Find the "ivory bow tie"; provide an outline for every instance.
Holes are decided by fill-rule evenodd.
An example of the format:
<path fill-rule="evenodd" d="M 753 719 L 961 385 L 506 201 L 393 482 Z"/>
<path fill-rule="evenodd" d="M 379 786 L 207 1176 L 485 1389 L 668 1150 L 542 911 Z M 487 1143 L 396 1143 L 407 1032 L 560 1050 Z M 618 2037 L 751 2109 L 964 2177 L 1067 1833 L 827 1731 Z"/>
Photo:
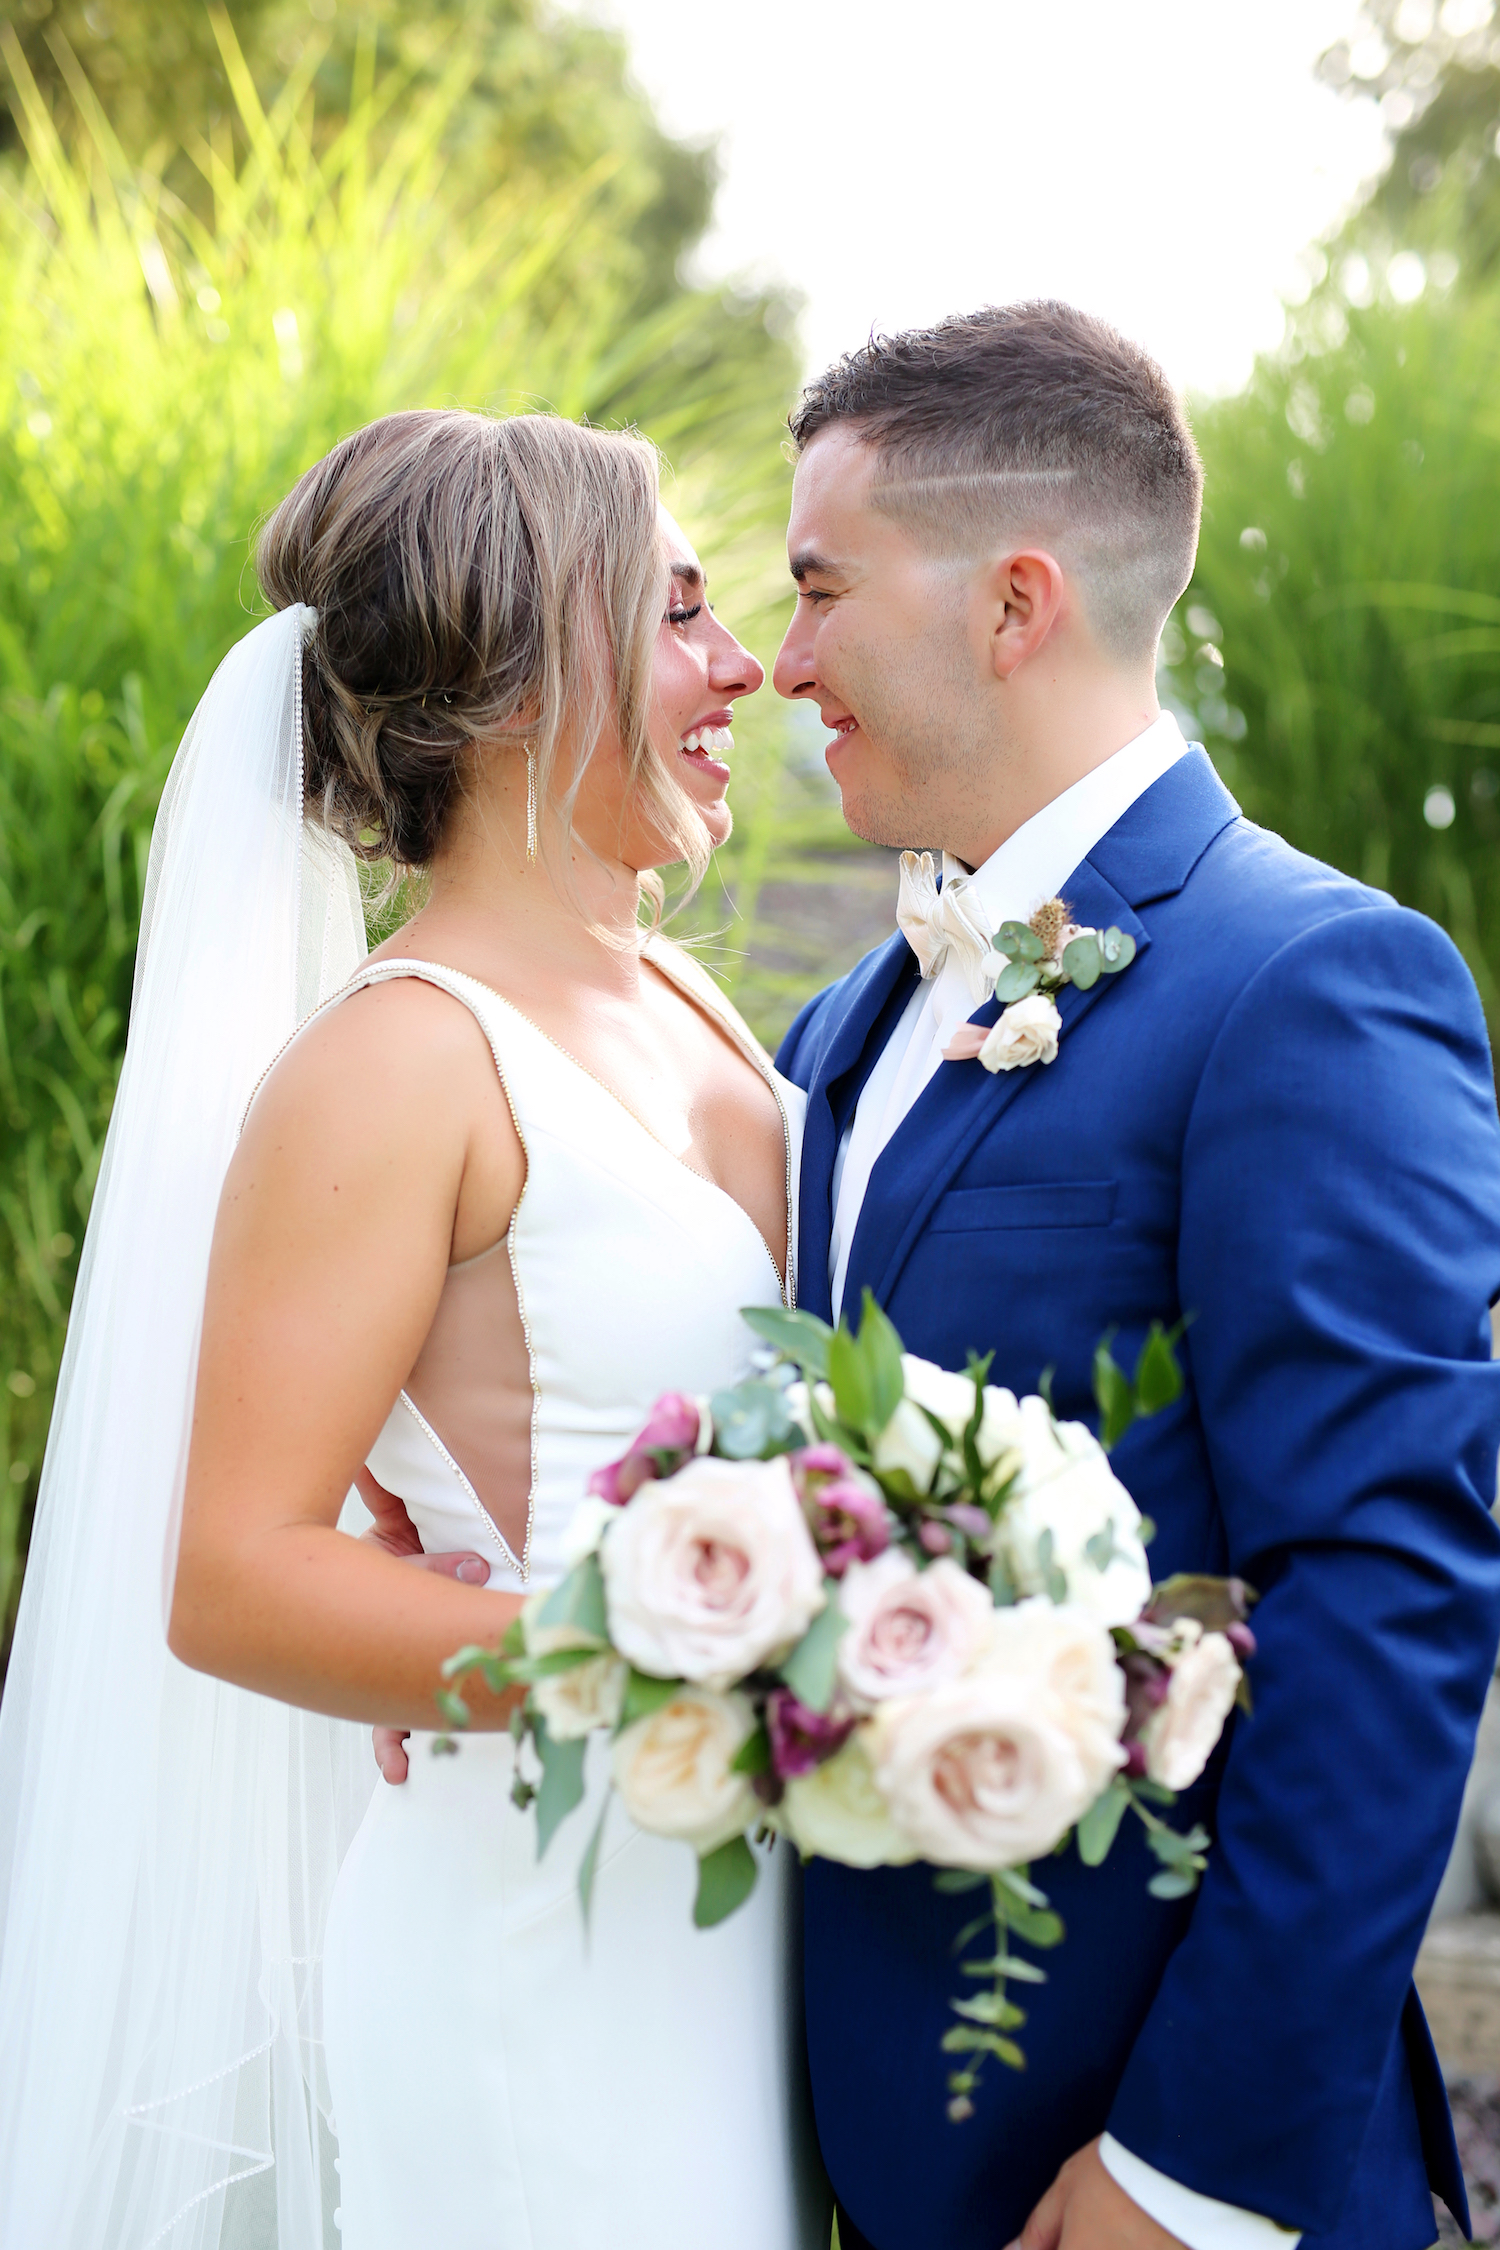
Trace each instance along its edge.
<path fill-rule="evenodd" d="M 987 920 L 967 878 L 959 874 L 947 878 L 939 891 L 932 854 L 906 851 L 901 854 L 897 922 L 916 955 L 924 979 L 934 978 L 951 955 L 977 1005 L 989 997 L 994 977 L 989 971 L 992 948 Z"/>

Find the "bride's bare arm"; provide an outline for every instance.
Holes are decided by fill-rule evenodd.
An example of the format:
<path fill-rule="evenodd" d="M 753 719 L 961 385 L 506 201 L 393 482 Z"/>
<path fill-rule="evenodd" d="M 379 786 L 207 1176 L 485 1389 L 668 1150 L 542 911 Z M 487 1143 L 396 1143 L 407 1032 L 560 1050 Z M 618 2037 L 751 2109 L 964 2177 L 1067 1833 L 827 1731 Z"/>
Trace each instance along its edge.
<path fill-rule="evenodd" d="M 474 1255 L 504 1235 L 524 1182 L 525 1158 L 482 1033 L 466 1009 L 437 989 L 404 979 L 365 990 L 317 1022 L 287 1054 L 258 1097 L 225 1184 L 212 1250 L 170 1643 L 187 1664 L 301 1706 L 399 1728 L 432 1728 L 442 1660 L 465 1642 L 498 1638 L 519 1600 L 423 1572 L 335 1530 L 340 1508 L 426 1338 L 450 1261 Z M 503 1724 L 504 1707 L 465 1686 L 477 1726 Z"/>

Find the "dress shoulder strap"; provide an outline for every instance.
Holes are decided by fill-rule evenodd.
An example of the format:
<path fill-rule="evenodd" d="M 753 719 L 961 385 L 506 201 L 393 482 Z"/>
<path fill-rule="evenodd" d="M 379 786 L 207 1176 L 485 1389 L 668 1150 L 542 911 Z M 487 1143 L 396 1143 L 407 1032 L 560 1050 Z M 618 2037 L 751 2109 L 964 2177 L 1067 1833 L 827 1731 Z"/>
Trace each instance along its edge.
<path fill-rule="evenodd" d="M 711 1018 L 760 1074 L 768 1079 L 774 1067 L 772 1059 L 707 969 L 689 951 L 655 931 L 643 943 L 641 955 Z"/>
<path fill-rule="evenodd" d="M 364 988 L 411 976 L 439 987 L 470 1010 L 484 1033 L 509 1103 L 510 1097 L 507 1075 L 487 1003 L 506 1006 L 501 997 L 474 979 L 443 964 L 411 959 L 367 960 L 344 984 L 324 999 L 301 1022 L 268 1063 L 256 1081 L 240 1120 L 240 1133 L 264 1084 L 293 1043 L 319 1018 Z"/>

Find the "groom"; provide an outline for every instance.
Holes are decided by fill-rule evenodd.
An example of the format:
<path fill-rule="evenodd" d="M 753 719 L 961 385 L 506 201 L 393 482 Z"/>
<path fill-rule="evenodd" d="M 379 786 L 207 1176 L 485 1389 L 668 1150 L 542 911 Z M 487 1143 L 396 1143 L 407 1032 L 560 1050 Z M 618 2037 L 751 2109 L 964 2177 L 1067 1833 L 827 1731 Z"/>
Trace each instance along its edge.
<path fill-rule="evenodd" d="M 1154 696 L 1157 639 L 1194 566 L 1202 473 L 1188 427 L 1158 367 L 1101 323 L 1059 304 L 1024 304 L 869 343 L 810 386 L 791 422 L 799 454 L 788 544 L 798 603 L 774 672 L 781 694 L 818 704 L 849 826 L 875 843 L 943 847 L 943 895 L 905 882 L 900 932 L 802 1010 L 778 1059 L 810 1095 L 801 1195 L 801 1301 L 831 1318 L 872 1290 L 913 1351 L 949 1367 L 993 1351 L 992 1381 L 1031 1391 L 1050 1365 L 1061 1416 L 1089 1414 L 1091 1351 L 1107 1329 L 1128 1366 L 1152 1322 L 1187 1321 L 1184 1396 L 1121 1443 L 1114 1465 L 1157 1530 L 1153 1571 L 1236 1572 L 1257 1588 L 1254 1706 L 1180 1810 L 1216 1832 L 1197 1899 L 1162 1903 L 1146 1891 L 1154 1863 L 1127 1829 L 1102 1870 L 1084 1871 L 1072 1849 L 1034 1872 L 1068 1927 L 1030 2001 L 1024 2075 L 990 2064 L 968 2122 L 948 2122 L 941 2044 L 971 1900 L 937 1894 L 928 1867 L 860 1872 L 815 1859 L 806 1870 L 806 2009 L 818 2127 L 849 2250 L 1272 2250 L 1425 2250 L 1435 2232 L 1428 2182 L 1462 2219 L 1466 2208 L 1444 2092 L 1410 1972 L 1450 1843 L 1500 1624 L 1500 1536 L 1492 1519 L 1500 1409 L 1487 1312 L 1500 1287 L 1500 1140 L 1484 1021 L 1469 973 L 1437 927 L 1253 827 Z M 1057 1055 L 999 1072 L 942 1054 L 957 1026 L 996 1020 L 974 981 L 974 938 L 1059 893 L 1079 923 L 1128 931 L 1138 950 L 1128 973 L 1063 993 Z"/>

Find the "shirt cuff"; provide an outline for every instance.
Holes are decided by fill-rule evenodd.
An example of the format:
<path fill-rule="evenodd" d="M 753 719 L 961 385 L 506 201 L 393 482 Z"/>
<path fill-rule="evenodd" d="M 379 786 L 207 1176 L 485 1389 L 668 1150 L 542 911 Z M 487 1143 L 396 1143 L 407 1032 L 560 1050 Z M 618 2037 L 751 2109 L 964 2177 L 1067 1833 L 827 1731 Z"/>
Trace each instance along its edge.
<path fill-rule="evenodd" d="M 1295 2250 L 1301 2239 L 1300 2230 L 1285 2228 L 1265 2217 L 1185 2188 L 1126 2149 L 1107 2132 L 1099 2144 L 1100 2159 L 1113 2179 L 1145 2213 L 1192 2250 Z"/>

